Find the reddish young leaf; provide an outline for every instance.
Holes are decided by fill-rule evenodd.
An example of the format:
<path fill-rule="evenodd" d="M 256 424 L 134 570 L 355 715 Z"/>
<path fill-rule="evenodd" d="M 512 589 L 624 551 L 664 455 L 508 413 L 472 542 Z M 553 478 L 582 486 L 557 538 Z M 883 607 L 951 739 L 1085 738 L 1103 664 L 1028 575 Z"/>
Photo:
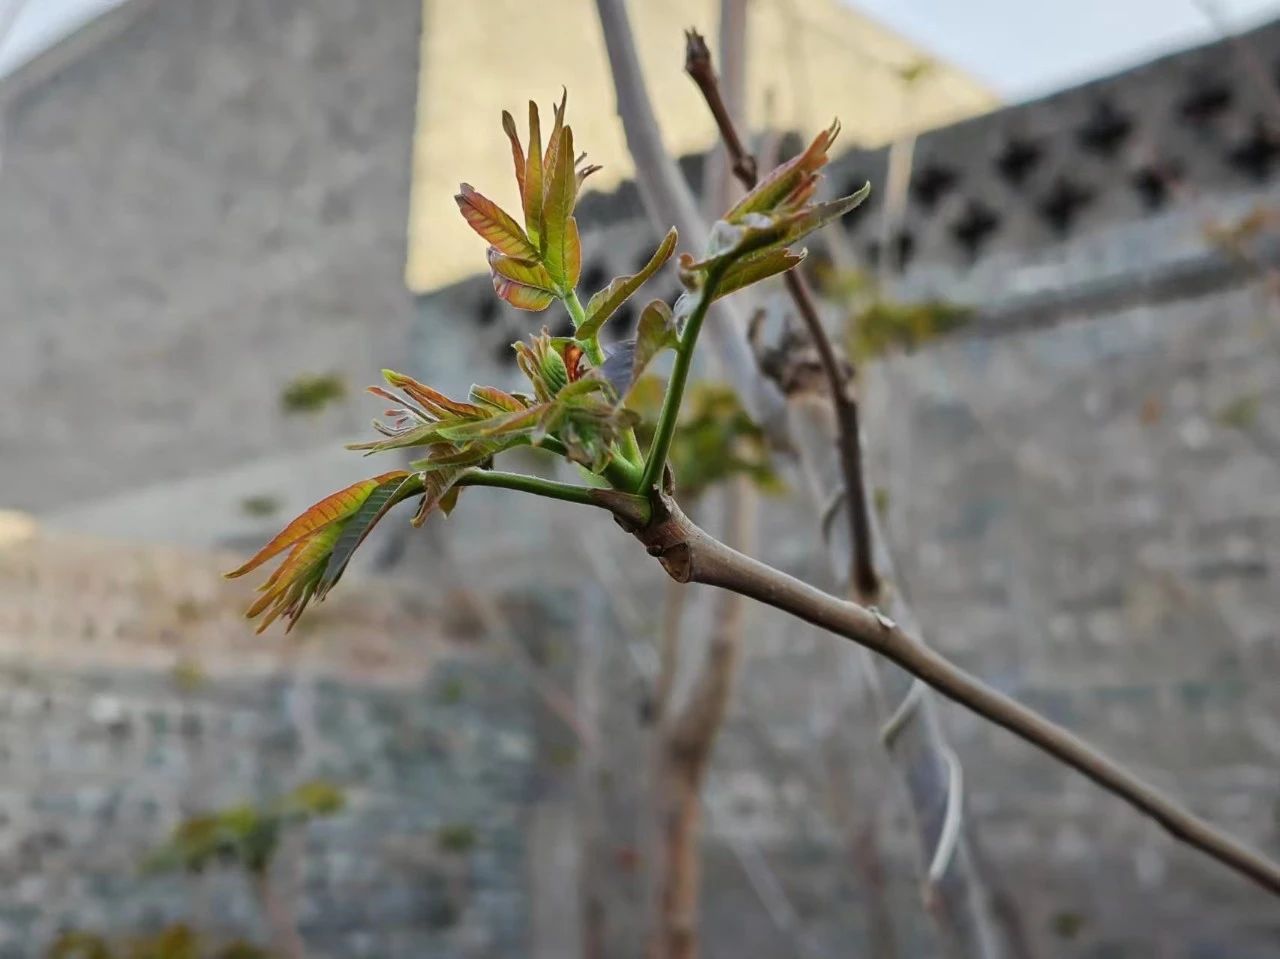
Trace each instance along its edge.
<path fill-rule="evenodd" d="M 566 234 L 564 242 L 565 258 L 565 282 L 567 291 L 573 291 L 580 280 L 582 260 L 582 249 L 580 236 L 576 218 L 571 216 L 566 222 Z"/>
<path fill-rule="evenodd" d="M 548 138 L 546 149 L 543 158 L 544 180 L 544 205 L 545 203 L 545 191 L 547 183 L 556 167 L 561 134 L 564 126 L 564 120 L 567 101 L 567 90 L 562 90 L 562 101 L 553 107 L 554 119 L 552 131 Z"/>
<path fill-rule="evenodd" d="M 802 250 L 797 252 L 784 248 L 776 248 L 745 256 L 728 268 L 716 289 L 714 298 L 718 299 L 750 285 L 794 268 L 805 259 L 808 251 Z"/>
<path fill-rule="evenodd" d="M 509 111 L 503 110 L 502 119 L 503 128 L 510 142 L 516 178 L 523 203 L 525 175 L 525 157 L 514 119 Z"/>
<path fill-rule="evenodd" d="M 503 254 L 519 258 L 534 259 L 538 256 L 537 251 L 517 222 L 495 203 L 473 189 L 469 184 L 463 183 L 455 199 L 462 214 L 472 228 L 493 247 Z"/>
<path fill-rule="evenodd" d="M 426 445 L 439 439 L 441 431 L 446 425 L 458 422 L 466 422 L 461 418 L 451 418 L 446 420 L 424 423 L 395 433 L 383 439 L 347 444 L 345 448 L 352 451 L 359 451 L 368 455 L 398 449 L 409 448 Z M 385 433 L 381 425 L 375 421 L 374 427 Z"/>
<path fill-rule="evenodd" d="M 672 312 L 668 305 L 662 300 L 653 300 L 643 310 L 637 325 L 635 356 L 635 366 L 632 382 L 640 376 L 651 361 L 663 350 L 676 348 L 679 344 L 679 337 Z"/>
<path fill-rule="evenodd" d="M 396 481 L 382 484 L 369 495 L 356 513 L 342 524 L 342 530 L 334 544 L 316 588 L 316 598 L 321 601 L 328 592 L 340 579 L 354 553 L 371 531 L 392 507 L 421 491 L 421 479 L 414 473 Z"/>
<path fill-rule="evenodd" d="M 751 212 L 768 212 L 778 208 L 799 206 L 811 196 L 816 184 L 817 172 L 829 161 L 828 153 L 840 130 L 838 119 L 826 130 L 818 134 L 803 153 L 780 165 L 767 175 L 723 217 L 732 222 Z"/>
<path fill-rule="evenodd" d="M 487 418 L 454 425 L 446 428 L 442 433 L 442 437 L 455 442 L 467 443 L 480 439 L 502 437 L 515 437 L 534 428 L 546 405 L 544 403 Z M 485 459 L 498 450 L 486 449 L 480 459 Z"/>
<path fill-rule="evenodd" d="M 655 357 L 665 349 L 679 346 L 679 336 L 671 309 L 662 300 L 653 300 L 645 307 L 637 324 L 637 337 L 618 344 L 613 348 L 601 369 L 601 375 L 613 388 L 621 403 L 626 401 L 632 388 Z"/>
<path fill-rule="evenodd" d="M 533 243 L 540 246 L 542 234 L 543 166 L 542 146 L 539 115 L 536 103 L 529 101 L 529 149 L 526 159 L 522 198 L 526 232 Z"/>
<path fill-rule="evenodd" d="M 388 385 L 401 390 L 419 403 L 434 416 L 442 418 L 453 416 L 471 417 L 483 415 L 481 408 L 472 404 L 453 400 L 442 393 L 406 375 L 384 368 L 383 376 Z"/>
<path fill-rule="evenodd" d="M 586 308 L 587 318 L 574 334 L 579 340 L 587 340 L 597 335 L 604 322 L 619 308 L 650 278 L 666 263 L 674 250 L 678 239 L 677 231 L 672 228 L 644 267 L 636 274 L 614 278 L 605 289 L 598 292 L 591 297 Z"/>
<path fill-rule="evenodd" d="M 256 629 L 261 634 L 281 614 L 289 616 L 291 629 L 313 596 L 329 556 L 341 533 L 341 525 L 333 524 L 310 535 L 300 542 L 262 588 L 263 593 L 246 613 L 247 618 L 253 618 L 267 610 L 267 615 Z"/>
<path fill-rule="evenodd" d="M 596 164 L 586 164 L 588 165 L 578 166 L 576 174 L 575 194 L 580 193 L 584 181 L 591 175 L 604 168 L 600 165 Z"/>
<path fill-rule="evenodd" d="M 546 310 L 558 296 L 555 282 L 546 268 L 541 264 L 503 256 L 491 249 L 489 253 L 489 260 L 494 290 L 498 296 L 518 309 L 534 312 Z"/>
<path fill-rule="evenodd" d="M 719 221 L 712 228 L 706 256 L 698 262 L 686 254 L 681 255 L 679 264 L 683 282 L 688 287 L 696 289 L 700 284 L 697 275 L 717 267 L 793 243 L 843 215 L 864 201 L 870 191 L 870 184 L 865 184 L 863 188 L 851 195 L 822 203 L 814 204 L 772 214 L 750 213 L 737 222 Z"/>
<path fill-rule="evenodd" d="M 526 408 L 528 404 L 518 396 L 513 395 L 495 387 L 474 385 L 470 389 L 469 398 L 476 403 L 490 407 L 502 412 L 514 412 Z"/>
<path fill-rule="evenodd" d="M 474 442 L 474 437 L 469 437 L 465 445 L 442 442 L 431 447 L 431 455 L 423 459 L 413 461 L 410 466 L 422 475 L 435 471 L 459 467 L 483 465 L 497 453 L 502 451 L 504 447 L 502 442 L 486 444 Z"/>
<path fill-rule="evenodd" d="M 560 291 L 568 291 L 576 286 L 580 270 L 581 250 L 576 222 L 572 215 L 576 192 L 572 129 L 566 126 L 559 130 L 558 142 L 548 156 L 554 155 L 555 165 L 546 169 L 547 182 L 542 214 L 543 233 L 541 247 L 545 266 Z"/>
<path fill-rule="evenodd" d="M 332 494 L 314 504 L 291 522 L 244 565 L 226 574 L 227 578 L 239 577 L 253 570 L 274 556 L 320 530 L 355 513 L 371 492 L 382 484 L 408 475 L 407 471 L 397 470 L 355 483 L 348 487 Z"/>
<path fill-rule="evenodd" d="M 436 509 L 440 509 L 447 513 L 452 510 L 458 493 L 453 484 L 471 466 L 459 466 L 423 474 L 423 495 L 417 512 L 410 523 L 419 528 Z"/>

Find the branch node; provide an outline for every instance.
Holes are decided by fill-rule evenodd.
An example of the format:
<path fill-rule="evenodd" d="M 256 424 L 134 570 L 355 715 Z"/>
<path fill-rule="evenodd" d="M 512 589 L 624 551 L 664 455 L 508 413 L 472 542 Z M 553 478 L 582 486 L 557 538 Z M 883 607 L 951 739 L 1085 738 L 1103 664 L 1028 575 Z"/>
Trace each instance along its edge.
<path fill-rule="evenodd" d="M 657 558 L 668 574 L 678 582 L 686 583 L 690 581 L 692 574 L 692 552 L 687 543 L 682 542 L 660 551 Z"/>
<path fill-rule="evenodd" d="M 877 606 L 873 605 L 868 607 L 868 611 L 875 617 L 879 625 L 887 631 L 891 631 L 897 628 L 896 622 L 884 613 L 877 607 Z"/>

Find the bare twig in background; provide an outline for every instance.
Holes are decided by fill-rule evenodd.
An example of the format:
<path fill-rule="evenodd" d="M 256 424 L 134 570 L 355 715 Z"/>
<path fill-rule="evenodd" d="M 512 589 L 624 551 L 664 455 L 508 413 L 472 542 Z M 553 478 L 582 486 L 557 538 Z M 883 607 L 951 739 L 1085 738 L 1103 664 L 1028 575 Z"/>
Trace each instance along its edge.
<path fill-rule="evenodd" d="M 780 880 L 757 845 L 744 837 L 727 832 L 725 839 L 752 889 L 778 932 L 792 939 L 796 954 L 809 959 L 820 959 L 823 955 L 804 927 Z M 614 602 L 614 611 L 623 621 L 624 632 L 633 637 L 645 634 L 650 628 L 649 619 L 633 600 L 626 586 L 629 579 L 608 549 L 596 538 L 583 535 L 582 527 L 576 524 L 565 529 L 566 536 L 575 536 L 589 560 L 590 573 L 601 585 Z M 650 680 L 661 671 L 661 666 L 651 669 L 649 650 L 630 639 L 627 644 L 630 655 L 628 659 L 637 677 Z M 712 770 L 707 770 L 704 799 L 722 791 Z M 715 802 L 705 802 L 707 816 L 714 823 Z M 683 584 L 675 584 L 687 595 L 688 587 Z M 754 718 L 748 713 L 743 722 L 752 723 Z"/>
<path fill-rule="evenodd" d="M 693 959 L 698 953 L 698 930 L 702 788 L 716 739 L 723 724 L 739 658 L 745 624 L 745 603 L 742 595 L 726 593 L 716 597 L 716 608 L 705 658 L 682 707 L 675 714 L 660 713 L 658 728 L 658 800 L 661 806 L 660 918 L 649 953 L 655 959 Z M 738 476 L 725 485 L 725 536 L 749 549 L 753 549 L 757 499 L 748 479 Z"/>
<path fill-rule="evenodd" d="M 828 384 L 839 424 L 838 439 L 844 471 L 844 488 L 853 546 L 853 566 L 847 578 L 862 602 L 875 602 L 879 592 L 879 579 L 872 563 L 871 534 L 868 516 L 857 405 L 850 394 L 852 371 L 840 363 L 820 318 L 817 307 L 803 274 L 793 269 L 784 275 L 785 284 L 809 334 Z M 705 40 L 696 30 L 687 30 L 685 71 L 694 81 L 708 103 L 729 154 L 732 170 L 746 189 L 753 189 L 757 184 L 756 161 L 746 150 L 723 100 L 720 87 Z"/>
<path fill-rule="evenodd" d="M 1273 892 L 1280 893 L 1280 867 L 1186 810 L 1062 728 L 1055 725 L 950 664 L 883 613 L 840 600 L 722 546 L 691 525 L 672 502 L 663 498 L 656 518 L 637 513 L 617 497 L 610 505 L 620 523 L 630 526 L 651 554 L 659 557 L 670 575 L 682 581 L 705 583 L 739 591 L 852 639 L 903 668 L 904 693 L 921 680 L 1070 765 L 1163 825 L 1173 835 L 1213 857 Z M 895 723 L 893 742 L 903 742 L 912 731 L 919 746 L 933 751 L 911 767 L 926 779 L 951 776 L 951 765 L 939 748 L 940 731 L 928 696 L 915 690 L 902 720 Z M 619 0 L 596 0 L 606 34 L 615 33 L 608 46 L 616 69 L 619 47 L 635 58 L 625 12 Z M 999 946 L 989 936 L 993 926 L 987 919 L 991 905 L 986 894 L 971 884 L 967 890 L 969 916 L 981 915 L 982 923 L 970 928 L 982 953 L 993 954 Z M 806 465 L 820 465 L 821 451 L 832 445 L 811 442 L 821 435 L 821 423 L 815 418 L 808 447 L 799 443 Z M 645 118 L 626 117 L 624 123 L 630 123 L 629 141 L 644 137 Z M 616 73 L 622 107 L 622 86 L 639 81 L 638 68 L 629 76 Z M 955 862 L 962 862 L 966 850 L 962 835 L 955 845 Z M 630 89 L 627 100 L 646 99 L 643 90 Z M 911 611 L 891 595 L 887 597 L 909 617 Z M 937 810 L 917 809 L 919 816 L 937 816 Z M 940 791 L 931 783 L 927 795 L 936 797 Z M 647 120 L 652 124 L 652 113 L 646 101 Z M 947 817 L 934 824 L 939 833 Z M 936 864 L 931 842 L 929 859 Z M 956 875 L 954 862 L 948 872 Z"/>
<path fill-rule="evenodd" d="M 618 110 L 636 164 L 638 184 L 654 223 L 675 224 L 688 242 L 707 237 L 707 227 L 700 221 L 690 190 L 665 150 L 640 69 L 623 0 L 597 0 L 597 7 L 614 78 Z M 839 471 L 828 470 L 830 452 L 838 447 L 835 425 L 824 418 L 823 405 L 783 397 L 774 383 L 760 373 L 740 322 L 730 315 L 708 325 L 714 345 L 746 407 L 768 432 L 776 447 L 789 450 L 797 433 L 811 436 L 809 447 L 797 454 L 819 507 L 848 508 Z M 890 756 L 900 766 L 910 801 L 908 808 L 918 834 L 922 872 L 933 851 L 947 801 L 947 781 L 942 730 L 932 704 L 928 702 L 913 714 L 908 735 L 900 737 Z M 933 912 L 947 939 L 964 943 L 972 956 L 1000 956 L 1003 952 L 997 946 L 988 896 L 962 839 L 941 890 L 941 908 Z M 867 661 L 863 665 L 880 694 L 882 709 L 892 695 L 901 698 L 915 681 L 887 663 Z M 843 581 L 852 566 L 854 539 L 827 535 L 828 556 L 835 575 Z M 730 301 L 719 308 L 729 313 L 734 304 Z"/>
<path fill-rule="evenodd" d="M 959 781 L 951 772 L 957 761 L 927 703 L 924 709 L 899 712 L 904 722 L 913 724 L 914 742 L 885 740 L 885 747 L 907 784 L 917 830 L 921 835 L 922 868 L 926 865 L 925 900 L 952 947 L 969 954 L 995 956 L 1005 951 L 998 939 L 989 894 L 969 850 L 958 815 L 961 797 L 951 789 Z M 803 275 L 793 270 L 785 275 L 786 286 L 807 330 L 826 384 L 826 396 L 814 397 L 819 405 L 801 404 L 820 415 L 823 398 L 831 403 L 840 476 L 815 484 L 814 493 L 824 505 L 823 526 L 830 545 L 829 521 L 842 507 L 846 516 L 850 563 L 846 576 L 854 595 L 863 603 L 885 602 L 875 564 L 892 572 L 891 557 L 883 543 L 876 544 L 867 496 L 858 405 L 853 393 L 853 368 L 839 361 Z M 730 154 L 743 150 L 741 139 L 723 107 L 718 82 L 705 41 L 694 30 L 686 33 L 686 70 L 707 100 Z M 890 709 L 886 688 L 893 689 L 899 703 L 915 703 L 925 690 L 915 683 L 893 682 L 892 668 L 868 658 L 863 662 L 884 714 Z M 748 189 L 755 185 L 754 164 L 734 156 L 733 167 Z M 806 471 L 811 480 L 822 475 L 811 467 L 823 454 L 819 444 Z M 905 605 L 900 590 L 887 597 L 896 607 Z M 946 838 L 952 839 L 947 857 L 939 858 L 939 852 Z M 812 443 L 823 444 L 824 436 L 810 433 Z M 946 797 L 939 817 L 938 793 Z"/>
<path fill-rule="evenodd" d="M 651 221 L 675 226 L 686 242 L 701 242 L 709 230 L 685 181 L 664 147 L 660 131 L 647 94 L 623 0 L 595 0 L 614 80 L 618 113 L 622 120 L 627 143 L 637 168 L 636 181 Z M 707 323 L 707 333 L 726 369 L 726 377 L 740 395 L 744 408 L 775 437 L 785 436 L 786 403 L 776 385 L 759 376 L 754 357 L 745 336 L 745 319 L 731 300 L 716 304 L 717 321 Z"/>
<path fill-rule="evenodd" d="M 279 896 L 267 869 L 253 875 L 253 889 L 268 925 L 273 950 L 283 959 L 305 959 L 305 947 L 297 928 L 297 924 L 291 906 Z"/>
<path fill-rule="evenodd" d="M 679 667 L 680 635 L 688 591 L 687 587 L 674 581 L 668 581 L 664 586 L 663 614 L 659 637 L 658 658 L 658 673 L 653 686 L 652 701 L 650 705 L 655 721 L 660 721 L 666 714 Z"/>
<path fill-rule="evenodd" d="M 580 857 L 578 882 L 581 905 L 581 959 L 604 959 L 608 955 L 604 875 L 608 853 L 604 795 L 608 773 L 598 746 L 583 744 L 579 752 L 577 802 Z M 593 729 L 601 728 L 603 718 L 601 698 L 606 676 L 604 651 L 607 632 L 605 596 L 594 590 L 579 590 L 579 608 L 574 679 L 577 716 L 581 724 Z"/>

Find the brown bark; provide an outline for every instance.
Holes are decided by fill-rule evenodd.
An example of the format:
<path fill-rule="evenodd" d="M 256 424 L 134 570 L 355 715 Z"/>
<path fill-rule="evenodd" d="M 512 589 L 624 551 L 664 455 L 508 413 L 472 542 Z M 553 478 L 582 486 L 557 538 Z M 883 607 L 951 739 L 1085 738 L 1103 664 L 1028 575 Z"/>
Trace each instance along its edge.
<path fill-rule="evenodd" d="M 655 782 L 660 812 L 660 853 L 658 865 L 658 915 L 650 950 L 651 959 L 694 959 L 698 954 L 698 918 L 700 898 L 701 790 L 717 736 L 722 728 L 736 672 L 745 624 L 745 597 L 728 591 L 717 596 L 712 631 L 701 667 L 684 705 L 676 715 L 660 712 Z M 726 538 L 749 549 L 755 517 L 755 496 L 748 480 L 736 477 L 725 488 Z"/>
<path fill-rule="evenodd" d="M 884 864 L 873 821 L 864 820 L 854 830 L 850 838 L 850 851 L 857 874 L 861 877 L 869 902 L 865 911 L 869 922 L 869 956 L 873 959 L 897 959 L 898 952 L 892 920 L 892 912 L 888 897 Z"/>
<path fill-rule="evenodd" d="M 290 904 L 277 893 L 267 869 L 252 875 L 254 890 L 268 927 L 271 946 L 274 953 L 283 959 L 305 959 L 305 946 L 297 927 L 297 922 Z"/>
<path fill-rule="evenodd" d="M 793 408 L 772 380 L 761 374 L 732 300 L 715 307 L 726 315 L 707 325 L 712 342 L 745 406 L 779 449 L 793 451 L 806 476 L 824 480 L 815 489 L 814 506 L 833 517 L 844 513 L 845 524 L 823 521 L 828 557 L 834 574 L 842 579 L 849 575 L 859 596 L 873 594 L 881 582 L 869 548 L 857 548 L 869 542 L 874 519 L 867 516 L 856 427 L 857 408 L 851 393 L 826 370 L 834 385 L 829 401 L 837 410 L 840 429 L 830 428 L 822 438 L 824 452 L 837 450 L 845 470 L 828 475 L 810 460 L 808 449 L 797 450 L 793 442 Z M 615 83 L 619 113 L 637 169 L 637 181 L 654 224 L 675 223 L 687 243 L 708 235 L 687 187 L 665 150 L 640 69 L 622 0 L 596 0 Z M 945 758 L 950 751 L 934 709 L 925 696 L 923 707 L 911 714 L 905 731 L 889 754 L 900 775 L 923 866 L 934 853 L 940 825 L 937 811 L 958 799 L 946 794 Z M 984 883 L 970 856 L 964 829 L 954 855 L 948 855 L 945 882 L 928 879 L 925 888 L 944 901 L 945 911 L 937 916 L 944 938 L 961 942 L 969 955 L 998 959 L 1006 953 L 995 935 Z M 906 676 L 888 663 L 867 662 L 870 678 L 885 692 L 881 699 L 891 710 Z M 822 367 L 833 366 L 825 334 L 813 336 Z M 804 300 L 798 300 L 807 323 L 812 318 Z M 848 539 L 840 541 L 841 525 L 847 527 Z M 819 323 L 810 332 L 823 334 Z"/>

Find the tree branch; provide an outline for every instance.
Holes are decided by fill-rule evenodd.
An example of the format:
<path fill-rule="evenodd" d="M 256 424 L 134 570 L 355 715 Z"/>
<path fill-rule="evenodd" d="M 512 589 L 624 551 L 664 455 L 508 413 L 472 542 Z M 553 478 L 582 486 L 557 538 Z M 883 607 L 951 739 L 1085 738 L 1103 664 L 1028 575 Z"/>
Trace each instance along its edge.
<path fill-rule="evenodd" d="M 733 300 L 717 309 L 726 314 L 709 325 L 712 342 L 748 412 L 758 421 L 776 449 L 795 453 L 805 475 L 815 484 L 815 502 L 820 508 L 829 503 L 837 509 L 845 498 L 841 482 L 826 469 L 829 453 L 838 451 L 838 440 L 825 421 L 805 421 L 811 405 L 803 397 L 784 396 L 774 379 L 764 373 L 741 322 L 733 314 Z M 637 180 L 655 227 L 677 224 L 687 241 L 707 235 L 705 224 L 699 222 L 691 194 L 665 151 L 639 67 L 623 0 L 596 0 L 618 98 L 618 108 L 629 146 L 636 161 Z M 906 810 L 918 840 L 922 871 L 936 846 L 939 810 L 946 804 L 945 737 L 928 698 L 890 755 L 908 800 Z M 940 933 L 952 939 L 955 950 L 990 959 L 1004 954 L 993 930 L 994 920 L 983 881 L 963 838 L 951 871 L 940 891 L 945 902 L 933 912 Z M 901 695 L 914 680 L 909 674 L 867 653 L 863 659 L 869 681 L 882 700 Z M 844 542 L 824 525 L 825 548 L 834 574 L 843 579 L 853 567 L 853 541 Z M 792 442 L 796 434 L 811 432 L 810 425 L 822 425 L 821 435 L 812 435 L 806 448 Z M 881 557 L 877 552 L 877 566 L 892 569 Z"/>
<path fill-rule="evenodd" d="M 466 472 L 455 481 L 456 486 L 475 486 L 508 489 L 573 503 L 607 509 L 616 514 L 622 511 L 633 517 L 641 516 L 647 511 L 648 503 L 643 498 L 617 490 L 576 485 L 524 474 L 476 468 Z"/>
<path fill-rule="evenodd" d="M 716 606 L 713 624 L 702 664 L 687 697 L 675 716 L 663 716 L 659 719 L 657 769 L 661 822 L 660 914 L 650 954 L 668 959 L 695 959 L 698 953 L 698 929 L 702 786 L 728 706 L 744 632 L 746 597 L 736 592 L 722 591 L 715 593 Z M 724 537 L 749 549 L 756 515 L 754 492 L 748 479 L 739 475 L 726 484 Z"/>
<path fill-rule="evenodd" d="M 637 168 L 637 183 L 651 222 L 675 226 L 686 243 L 703 241 L 709 229 L 701 216 L 692 192 L 664 148 L 661 133 L 645 88 L 624 0 L 595 0 L 614 81 L 618 113 L 621 118 L 628 148 Z M 750 415 L 776 438 L 785 432 L 786 406 L 783 396 L 774 384 L 758 375 L 754 357 L 745 338 L 745 319 L 732 301 L 716 303 L 717 321 L 710 324 L 709 334 L 730 380 Z"/>
<path fill-rule="evenodd" d="M 821 320 L 816 303 L 804 277 L 797 269 L 784 274 L 784 282 L 817 352 L 835 410 L 852 549 L 852 567 L 847 578 L 862 602 L 876 602 L 880 589 L 880 581 L 874 565 L 871 526 L 868 513 L 858 407 L 850 392 L 852 370 L 840 362 Z M 709 48 L 697 30 L 687 30 L 685 70 L 698 87 L 715 119 L 722 139 L 729 154 L 732 170 L 746 189 L 751 190 L 758 184 L 756 159 L 745 148 L 731 116 L 725 106 Z"/>
<path fill-rule="evenodd" d="M 675 580 L 716 586 L 757 600 L 847 639 L 889 660 L 945 696 L 1007 730 L 1079 772 L 1158 823 L 1174 837 L 1208 855 L 1276 895 L 1280 895 L 1280 866 L 1202 819 L 1078 737 L 965 672 L 875 609 L 844 601 L 728 547 L 693 524 L 670 498 L 659 494 L 653 507 L 655 519 L 646 527 L 629 529 Z"/>

